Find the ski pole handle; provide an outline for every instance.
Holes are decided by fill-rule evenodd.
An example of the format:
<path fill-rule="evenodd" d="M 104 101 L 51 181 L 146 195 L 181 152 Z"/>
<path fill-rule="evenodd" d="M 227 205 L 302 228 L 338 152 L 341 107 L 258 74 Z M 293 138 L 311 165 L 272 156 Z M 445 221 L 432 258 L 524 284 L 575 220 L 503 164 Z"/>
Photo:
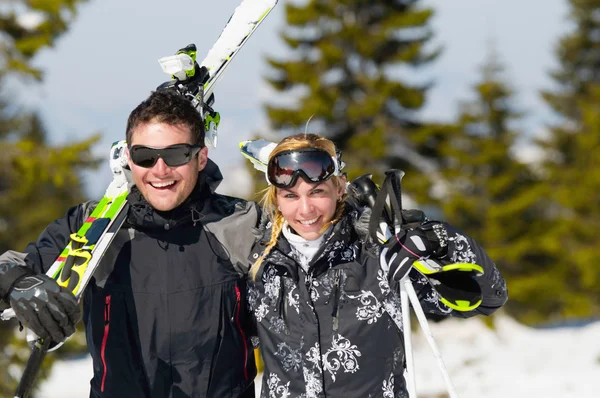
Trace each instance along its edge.
<path fill-rule="evenodd" d="M 388 192 L 389 195 L 393 193 L 394 197 L 390 198 L 390 202 L 392 210 L 393 216 L 393 223 L 394 233 L 398 233 L 401 229 L 404 223 L 404 220 L 402 214 L 402 200 L 401 193 L 402 195 L 401 183 L 403 176 L 404 178 L 405 172 L 398 169 L 391 169 L 385 172 L 386 176 L 385 184 L 389 182 L 391 186 L 392 192 Z"/>
<path fill-rule="evenodd" d="M 373 176 L 370 174 L 364 174 L 352 180 L 349 184 L 348 187 L 353 197 L 355 197 L 359 204 L 368 206 L 369 208 L 373 208 L 377 195 L 378 188 L 371 178 Z"/>
<path fill-rule="evenodd" d="M 372 208 L 371 218 L 369 224 L 369 233 L 374 242 L 384 243 L 387 239 L 380 239 L 376 231 L 382 220 L 387 224 L 389 231 L 392 236 L 399 233 L 405 221 L 402 214 L 401 191 L 401 180 L 405 173 L 401 170 L 397 169 L 392 169 L 385 172 L 386 177 L 378 193 Z"/>
<path fill-rule="evenodd" d="M 374 208 L 378 194 L 379 188 L 372 179 L 372 174 L 365 174 L 356 178 L 348 184 L 348 188 L 354 198 L 358 201 L 360 205 L 365 205 L 371 209 Z M 384 222 L 388 225 L 392 225 L 392 220 L 388 209 L 384 207 L 382 216 Z"/>

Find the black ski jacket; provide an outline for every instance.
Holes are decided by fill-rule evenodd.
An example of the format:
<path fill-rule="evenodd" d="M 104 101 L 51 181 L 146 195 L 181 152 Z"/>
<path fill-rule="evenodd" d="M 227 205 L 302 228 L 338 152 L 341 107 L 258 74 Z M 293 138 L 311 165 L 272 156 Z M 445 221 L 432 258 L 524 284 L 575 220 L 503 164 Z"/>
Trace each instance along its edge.
<path fill-rule="evenodd" d="M 84 293 L 83 306 L 88 348 L 93 359 L 94 375 L 91 381 L 91 398 L 163 398 L 240 397 L 253 396 L 253 380 L 256 373 L 253 351 L 248 330 L 249 318 L 245 310 L 247 259 L 256 236 L 252 232 L 257 223 L 258 209 L 254 203 L 213 193 L 222 177 L 216 165 L 209 161 L 207 168 L 202 172 L 195 190 L 185 203 L 168 213 L 154 211 L 134 186 L 128 198 L 130 205 L 126 224 L 118 233 Z M 68 242 L 70 233 L 76 232 L 95 204 L 89 202 L 70 209 L 65 217 L 56 221 L 48 227 L 35 243 L 30 244 L 24 253 L 9 252 L 0 257 L 0 262 L 16 261 L 41 273 L 48 269 Z M 69 384 L 69 375 L 63 375 L 66 390 Z"/>
<path fill-rule="evenodd" d="M 405 357 L 402 339 L 402 310 L 397 286 L 390 286 L 387 276 L 380 266 L 377 246 L 368 243 L 365 236 L 368 229 L 368 218 L 358 218 L 358 210 L 349 210 L 325 238 L 320 250 L 309 263 L 308 272 L 304 272 L 292 247 L 282 234 L 277 244 L 265 258 L 254 280 L 249 279 L 248 301 L 257 325 L 260 350 L 265 363 L 261 396 L 266 398 L 377 397 L 408 397 L 404 379 Z M 494 264 L 476 242 L 456 229 L 446 224 L 448 232 L 448 262 L 475 262 L 484 268 L 485 274 L 477 279 L 483 293 L 482 304 L 473 312 L 456 312 L 445 306 L 426 278 L 414 269 L 410 276 L 425 312 L 465 317 L 481 314 L 490 314 L 503 305 L 507 298 L 506 284 Z M 268 229 L 263 241 L 255 247 L 251 262 L 262 252 L 270 234 Z"/>

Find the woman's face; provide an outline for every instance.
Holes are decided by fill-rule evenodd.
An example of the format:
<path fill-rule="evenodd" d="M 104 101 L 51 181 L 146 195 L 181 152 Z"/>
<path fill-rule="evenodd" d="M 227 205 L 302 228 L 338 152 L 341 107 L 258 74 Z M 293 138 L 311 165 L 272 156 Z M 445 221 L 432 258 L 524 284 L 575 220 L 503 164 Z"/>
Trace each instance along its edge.
<path fill-rule="evenodd" d="M 304 179 L 300 177 L 294 186 L 286 189 L 276 188 L 276 201 L 279 209 L 285 219 L 293 230 L 302 237 L 307 240 L 314 240 L 318 238 L 322 235 L 323 226 L 332 220 L 335 214 L 338 200 L 343 196 L 343 184 L 337 189 L 332 178 L 322 183 L 307 183 Z"/>

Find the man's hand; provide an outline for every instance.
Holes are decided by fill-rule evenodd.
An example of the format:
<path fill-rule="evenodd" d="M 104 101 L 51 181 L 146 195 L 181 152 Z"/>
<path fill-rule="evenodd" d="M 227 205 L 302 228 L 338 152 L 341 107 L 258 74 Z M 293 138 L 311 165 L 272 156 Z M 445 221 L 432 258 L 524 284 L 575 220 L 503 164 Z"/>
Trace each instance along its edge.
<path fill-rule="evenodd" d="M 45 275 L 28 275 L 20 278 L 14 283 L 9 291 L 8 299 L 19 321 L 40 337 L 44 339 L 50 338 L 54 343 L 61 343 L 75 332 L 75 327 L 81 316 L 81 312 L 75 296 L 66 289 L 60 286 L 52 279 Z"/>

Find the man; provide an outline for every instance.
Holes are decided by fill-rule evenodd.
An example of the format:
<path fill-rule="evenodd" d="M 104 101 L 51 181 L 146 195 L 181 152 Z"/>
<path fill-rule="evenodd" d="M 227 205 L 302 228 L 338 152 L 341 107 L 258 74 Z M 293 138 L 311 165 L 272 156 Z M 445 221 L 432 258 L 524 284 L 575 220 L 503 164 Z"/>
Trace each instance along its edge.
<path fill-rule="evenodd" d="M 256 371 L 245 308 L 245 276 L 248 256 L 254 241 L 253 229 L 259 220 L 257 204 L 213 193 L 222 178 L 218 167 L 207 158 L 207 149 L 204 145 L 204 124 L 199 114 L 187 99 L 170 90 L 160 90 L 153 93 L 130 114 L 127 126 L 128 158 L 135 184 L 128 197 L 130 205 L 126 222 L 111 245 L 83 295 L 83 313 L 89 350 L 93 359 L 94 375 L 91 381 L 91 397 L 219 397 L 254 397 L 253 381 Z M 44 274 L 96 204 L 88 202 L 70 209 L 64 217 L 54 222 L 22 253 L 9 251 L 0 256 L 0 299 L 13 308 L 19 320 L 41 337 L 60 342 L 74 332 L 74 325 L 80 317 L 78 306 L 72 294 L 60 287 Z"/>

